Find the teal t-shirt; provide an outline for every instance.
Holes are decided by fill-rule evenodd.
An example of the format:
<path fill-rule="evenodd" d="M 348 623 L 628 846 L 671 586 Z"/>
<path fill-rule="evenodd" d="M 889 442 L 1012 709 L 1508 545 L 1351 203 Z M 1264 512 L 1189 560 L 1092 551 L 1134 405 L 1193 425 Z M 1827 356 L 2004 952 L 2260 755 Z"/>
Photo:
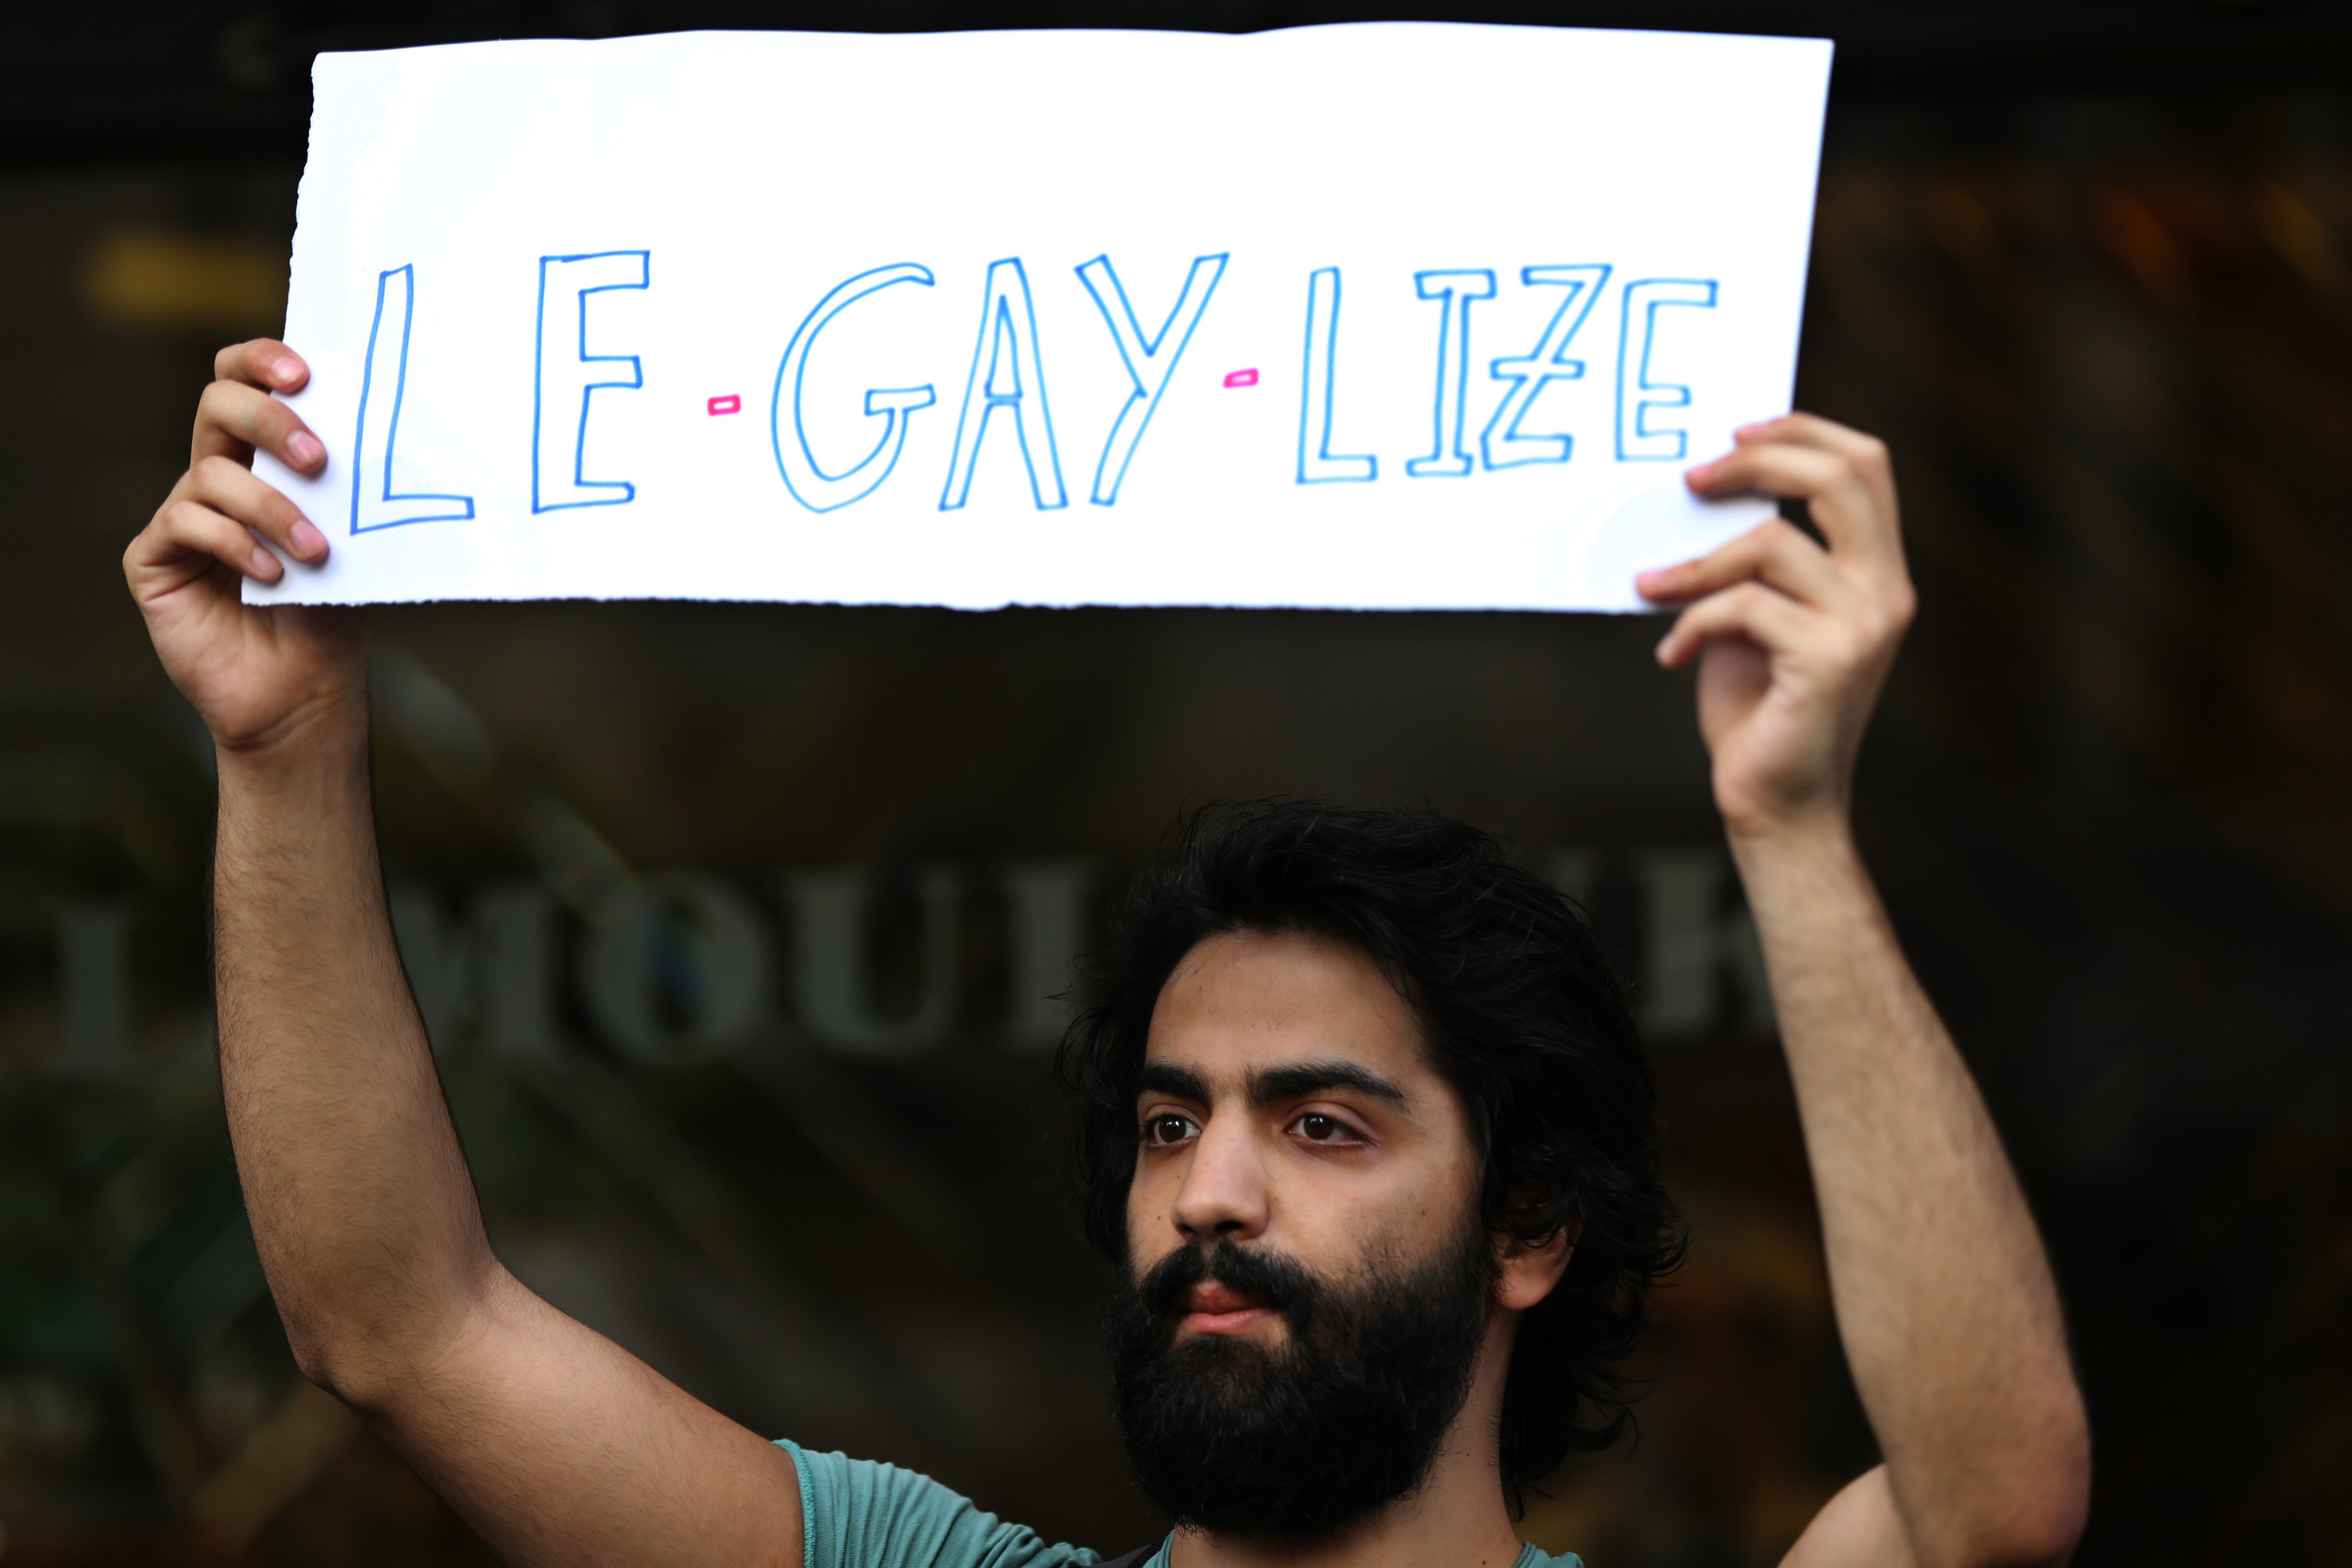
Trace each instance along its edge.
<path fill-rule="evenodd" d="M 1001 1521 L 927 1476 L 882 1463 L 850 1458 L 840 1453 L 810 1453 L 787 1439 L 778 1442 L 797 1466 L 803 1512 L 806 1568 L 1087 1568 L 1103 1560 L 1095 1551 L 1062 1543 L 1047 1545 L 1029 1528 Z M 1514 1568 L 1583 1568 L 1576 1554 L 1554 1557 L 1529 1544 Z M 1168 1542 L 1163 1542 L 1142 1568 L 1167 1568 Z"/>

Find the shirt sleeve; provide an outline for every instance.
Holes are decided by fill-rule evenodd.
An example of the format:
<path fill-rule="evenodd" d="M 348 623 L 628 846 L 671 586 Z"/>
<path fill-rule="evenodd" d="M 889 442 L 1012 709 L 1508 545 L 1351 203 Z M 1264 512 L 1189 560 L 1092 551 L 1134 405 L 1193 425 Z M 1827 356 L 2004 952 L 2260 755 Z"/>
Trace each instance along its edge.
<path fill-rule="evenodd" d="M 1002 1521 L 927 1476 L 887 1464 L 851 1458 L 840 1453 L 810 1453 L 786 1439 L 777 1441 L 795 1463 L 803 1502 L 805 1550 L 803 1568 L 1088 1568 L 1098 1561 L 1095 1552 L 1064 1543 L 1046 1545 L 1031 1529 Z"/>

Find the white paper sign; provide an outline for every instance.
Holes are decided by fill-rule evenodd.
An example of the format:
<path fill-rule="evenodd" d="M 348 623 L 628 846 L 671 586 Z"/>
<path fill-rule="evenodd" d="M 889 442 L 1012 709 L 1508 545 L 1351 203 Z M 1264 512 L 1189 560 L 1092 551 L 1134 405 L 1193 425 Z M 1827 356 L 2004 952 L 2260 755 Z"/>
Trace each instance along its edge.
<path fill-rule="evenodd" d="M 1727 447 L 1734 426 L 1789 407 L 1831 46 L 1811 39 L 1400 24 L 1302 28 L 1245 37 L 1096 31 L 931 35 L 687 34 L 599 42 L 528 41 L 320 57 L 285 336 L 315 369 L 295 404 L 332 453 L 320 479 L 258 464 L 331 537 L 331 562 L 247 593 L 256 601 L 660 596 L 874 603 L 1633 609 L 1633 572 L 1703 551 L 1766 515 L 1763 502 L 1700 506 L 1681 487 L 1683 468 Z"/>

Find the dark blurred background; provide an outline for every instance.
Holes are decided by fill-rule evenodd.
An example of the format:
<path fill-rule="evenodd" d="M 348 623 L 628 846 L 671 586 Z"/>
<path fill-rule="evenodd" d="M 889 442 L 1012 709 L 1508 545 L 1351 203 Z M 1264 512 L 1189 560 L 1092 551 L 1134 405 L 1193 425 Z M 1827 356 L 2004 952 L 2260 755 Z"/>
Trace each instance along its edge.
<path fill-rule="evenodd" d="M 11 524 L 0 584 L 0 1562 L 20 1563 L 478 1562 L 487 1553 L 405 1468 L 294 1373 L 242 1219 L 211 1060 L 203 913 L 212 787 L 202 731 L 157 672 L 115 563 L 175 478 L 215 346 L 278 328 L 315 51 L 683 27 L 1264 26 L 1385 16 L 1805 33 L 1838 39 L 1799 401 L 1892 441 L 1924 609 L 1865 754 L 1862 830 L 1908 945 L 1983 1081 L 2052 1243 L 2095 1415 L 2100 1466 L 2086 1564 L 2325 1563 L 2352 1557 L 2352 16 L 2288 0 L 1958 0 L 1286 6 L 1243 0 L 804 0 L 804 4 L 138 5 L 14 5 L 0 20 L 0 447 Z M 1837 1351 L 1801 1148 L 1694 737 L 1687 680 L 1654 670 L 1650 618 L 1163 612 L 960 613 L 743 605 L 412 606 L 380 616 L 378 773 L 399 925 L 500 1249 L 528 1282 L 753 1427 L 922 1468 L 1047 1534 L 1121 1551 L 1151 1527 L 1116 1453 L 1092 1328 L 1107 1276 L 1074 1236 L 1047 1056 L 1066 965 L 1182 803 L 1250 792 L 1433 805 L 1490 826 L 1591 905 L 1640 988 L 1696 1249 L 1663 1304 L 1662 1384 L 1635 1447 L 1572 1461 L 1528 1511 L 1528 1537 L 1611 1568 L 1768 1564 L 1873 1450 Z"/>

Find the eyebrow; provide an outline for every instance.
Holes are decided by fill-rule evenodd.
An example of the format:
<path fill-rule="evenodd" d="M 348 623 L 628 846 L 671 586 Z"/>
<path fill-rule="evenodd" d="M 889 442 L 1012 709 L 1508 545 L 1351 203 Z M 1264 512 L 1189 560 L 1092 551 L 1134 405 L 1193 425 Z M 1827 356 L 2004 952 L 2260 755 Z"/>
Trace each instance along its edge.
<path fill-rule="evenodd" d="M 1333 1090 L 1350 1090 L 1382 1102 L 1402 1112 L 1410 1110 L 1410 1098 L 1398 1085 L 1349 1061 L 1324 1060 L 1286 1064 L 1251 1070 L 1245 1080 L 1248 1101 L 1255 1106 Z M 1189 1068 L 1164 1063 L 1146 1064 L 1138 1078 L 1138 1095 L 1160 1094 L 1208 1106 L 1214 1098 L 1205 1079 Z"/>
<path fill-rule="evenodd" d="M 1206 1106 L 1213 1099 L 1205 1080 L 1190 1069 L 1160 1063 L 1145 1065 L 1137 1079 L 1138 1096 L 1158 1094 Z"/>
<path fill-rule="evenodd" d="M 1396 1083 L 1345 1060 L 1323 1060 L 1253 1069 L 1246 1080 L 1250 1102 L 1258 1105 L 1333 1090 L 1350 1090 L 1381 1101 L 1402 1112 L 1409 1110 L 1409 1097 Z"/>

